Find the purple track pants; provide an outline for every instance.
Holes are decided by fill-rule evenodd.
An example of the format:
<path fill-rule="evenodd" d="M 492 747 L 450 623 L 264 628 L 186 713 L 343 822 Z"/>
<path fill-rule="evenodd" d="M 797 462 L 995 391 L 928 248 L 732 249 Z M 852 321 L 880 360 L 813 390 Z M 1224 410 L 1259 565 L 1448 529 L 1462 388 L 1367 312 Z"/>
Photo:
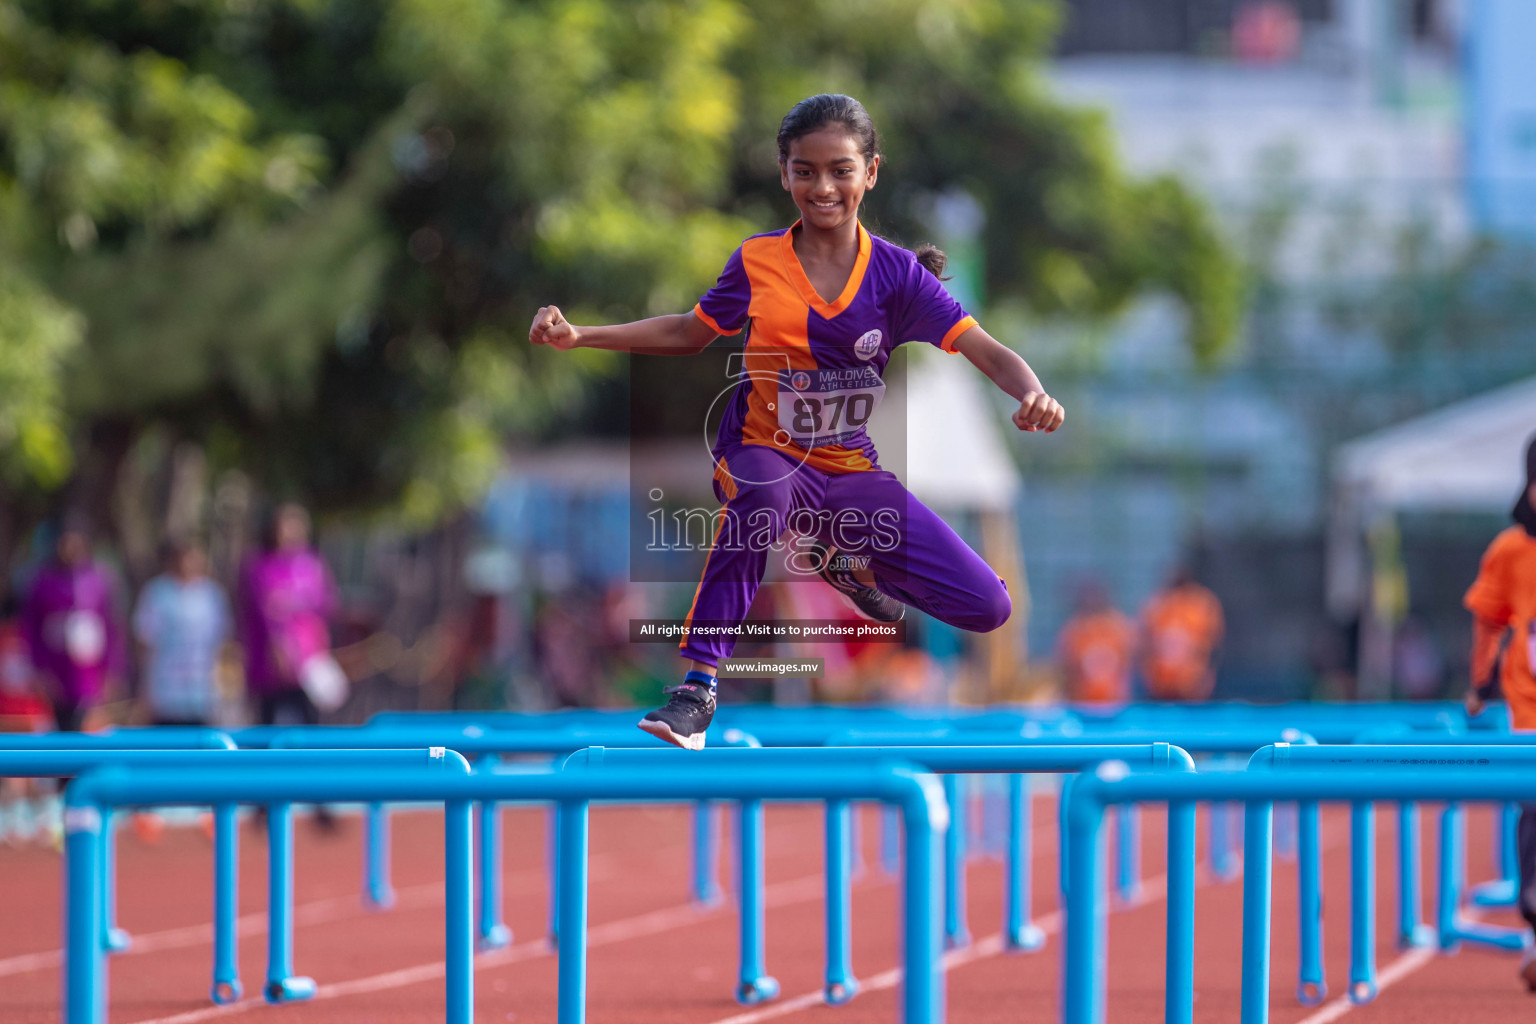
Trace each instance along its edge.
<path fill-rule="evenodd" d="M 782 542 L 786 530 L 830 544 L 855 565 L 869 565 L 881 591 L 950 625 L 983 633 L 1003 625 L 1012 611 L 1006 584 L 939 516 L 913 496 L 891 472 L 880 470 L 833 475 L 812 469 L 765 445 L 736 445 L 724 452 L 714 488 L 723 505 L 715 521 L 715 536 L 689 615 L 690 623 L 739 623 L 744 619 L 762 581 L 770 554 L 774 551 L 807 580 L 815 579 L 804 541 Z M 680 655 L 713 665 L 734 651 L 735 636 L 684 636 Z"/>

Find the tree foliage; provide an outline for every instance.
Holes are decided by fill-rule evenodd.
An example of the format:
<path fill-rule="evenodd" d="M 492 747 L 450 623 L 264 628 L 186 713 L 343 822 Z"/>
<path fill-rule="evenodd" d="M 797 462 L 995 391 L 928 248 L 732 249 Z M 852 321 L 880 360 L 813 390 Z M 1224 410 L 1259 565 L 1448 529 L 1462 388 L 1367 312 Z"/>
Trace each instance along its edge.
<path fill-rule="evenodd" d="M 216 462 L 247 468 L 263 486 L 337 508 L 403 508 L 409 519 L 427 521 L 471 498 L 490 476 L 503 434 L 536 431 L 578 408 L 592 378 L 617 372 L 612 355 L 532 351 L 522 339 L 533 308 L 555 300 L 577 318 L 622 318 L 687 309 L 745 234 L 785 223 L 772 136 L 792 102 L 819 90 L 863 97 L 885 135 L 890 164 L 870 209 L 877 228 L 902 239 L 927 235 L 925 209 L 935 193 L 964 188 L 984 206 L 989 294 L 1021 298 L 1042 313 L 1109 316 L 1149 289 L 1175 293 L 1189 309 L 1189 344 L 1208 359 L 1234 335 L 1240 303 L 1234 265 L 1207 212 L 1176 180 L 1128 178 L 1099 116 L 1057 104 L 1039 76 L 1060 16 L 1054 0 L 637 0 L 39 0 L 0 0 L 0 460 L 11 477 L 53 487 L 67 471 L 68 436 L 79 456 L 105 422 L 128 432 L 167 428 L 202 442 Z"/>

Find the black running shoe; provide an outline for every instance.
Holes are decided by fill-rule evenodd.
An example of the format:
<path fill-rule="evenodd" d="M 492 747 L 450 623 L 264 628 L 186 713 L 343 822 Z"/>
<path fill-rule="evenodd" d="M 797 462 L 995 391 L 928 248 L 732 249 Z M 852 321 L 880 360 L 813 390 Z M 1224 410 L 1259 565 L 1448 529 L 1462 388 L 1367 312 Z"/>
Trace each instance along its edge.
<path fill-rule="evenodd" d="M 844 596 L 846 602 L 861 616 L 872 621 L 887 622 L 899 621 L 904 617 L 905 604 L 875 588 L 863 584 L 856 579 L 853 571 L 835 551 L 818 542 L 812 546 L 811 555 L 819 576 Z"/>
<path fill-rule="evenodd" d="M 647 714 L 637 725 L 640 729 L 664 741 L 689 750 L 703 750 L 706 734 L 716 709 L 716 700 L 706 687 L 693 683 L 684 683 L 677 686 L 664 689 L 664 694 L 671 695 L 668 703 L 662 708 Z"/>

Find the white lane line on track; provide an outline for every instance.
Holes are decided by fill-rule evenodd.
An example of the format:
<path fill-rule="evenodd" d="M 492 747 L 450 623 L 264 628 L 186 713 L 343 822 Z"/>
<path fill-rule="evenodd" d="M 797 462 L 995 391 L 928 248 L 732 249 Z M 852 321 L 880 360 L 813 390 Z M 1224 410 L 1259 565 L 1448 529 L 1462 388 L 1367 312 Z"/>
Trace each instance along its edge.
<path fill-rule="evenodd" d="M 588 933 L 588 948 L 616 943 L 660 933 L 695 923 L 721 912 L 687 903 L 591 927 Z M 378 992 L 442 978 L 445 972 L 445 963 L 441 960 L 343 982 L 321 984 L 311 1002 Z M 767 886 L 765 890 L 765 907 L 774 908 L 818 898 L 823 891 L 823 876 L 817 874 Z M 190 1024 L 246 1011 L 267 1005 L 261 997 L 252 997 L 230 1004 L 205 1007 L 172 1015 L 142 1020 L 135 1024 Z M 547 943 L 542 938 L 477 956 L 474 962 L 476 970 L 512 964 L 552 955 Z"/>

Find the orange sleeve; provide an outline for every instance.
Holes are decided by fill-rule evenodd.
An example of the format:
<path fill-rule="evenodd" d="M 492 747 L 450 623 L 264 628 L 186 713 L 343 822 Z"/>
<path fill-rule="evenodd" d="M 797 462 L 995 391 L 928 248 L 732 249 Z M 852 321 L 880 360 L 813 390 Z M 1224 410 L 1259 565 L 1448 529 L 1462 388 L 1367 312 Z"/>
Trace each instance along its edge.
<path fill-rule="evenodd" d="M 952 326 L 943 337 L 940 347 L 947 352 L 956 352 L 955 343 L 961 335 L 973 327 L 978 326 L 978 322 L 974 316 L 967 315 Z"/>
<path fill-rule="evenodd" d="M 1509 623 L 1513 613 L 1508 576 L 1510 557 L 1502 534 L 1489 547 L 1482 558 L 1478 575 L 1464 597 L 1464 605 L 1474 616 L 1492 626 L 1501 629 Z"/>

